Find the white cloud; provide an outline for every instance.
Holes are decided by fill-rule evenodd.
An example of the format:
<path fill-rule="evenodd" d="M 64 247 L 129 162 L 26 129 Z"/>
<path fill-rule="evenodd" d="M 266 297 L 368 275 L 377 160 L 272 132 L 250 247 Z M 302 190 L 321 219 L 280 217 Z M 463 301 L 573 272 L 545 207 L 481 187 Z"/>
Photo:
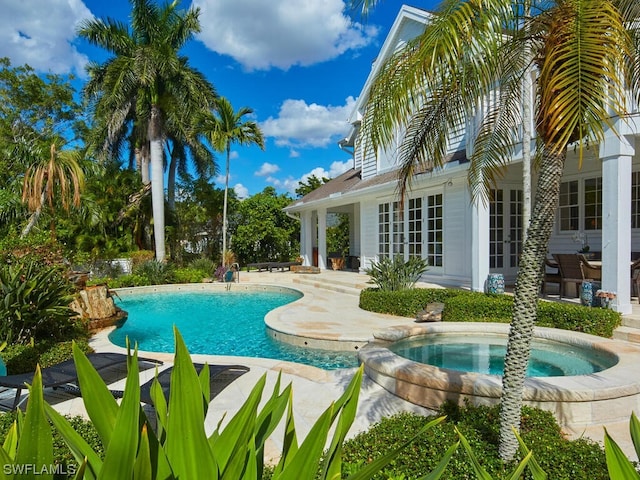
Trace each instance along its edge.
<path fill-rule="evenodd" d="M 246 187 L 240 183 L 238 183 L 233 187 L 236 195 L 239 199 L 243 199 L 248 197 L 249 196 L 249 192 L 247 187 Z"/>
<path fill-rule="evenodd" d="M 348 133 L 350 127 L 347 121 L 348 116 L 352 113 L 356 100 L 350 95 L 342 106 L 325 106 L 314 103 L 308 104 L 303 100 L 288 99 L 284 101 L 280 108 L 277 118 L 270 117 L 259 125 L 265 136 L 275 138 L 276 145 L 286 147 L 296 148 L 315 147 L 325 147 L 337 141 Z"/>
<path fill-rule="evenodd" d="M 270 176 L 280 170 L 280 167 L 277 165 L 266 162 L 261 165 L 260 171 L 255 172 L 256 177 L 257 176 Z"/>
<path fill-rule="evenodd" d="M 271 176 L 266 179 L 267 182 L 272 184 L 276 187 L 286 191 L 292 194 L 295 194 L 295 190 L 299 187 L 299 183 L 302 182 L 306 183 L 311 176 L 314 176 L 319 179 L 326 178 L 335 178 L 352 167 L 352 163 L 351 159 L 346 161 L 333 161 L 328 170 L 322 167 L 317 167 L 297 178 L 290 176 L 283 180 Z"/>
<path fill-rule="evenodd" d="M 76 28 L 81 21 L 93 16 L 82 0 L 21 0 L 15 1 L 3 2 L 0 18 L 0 57 L 9 57 L 13 66 L 28 64 L 38 72 L 50 72 L 58 74 L 74 73 L 79 76 L 85 76 L 85 66 L 88 61 L 86 56 L 79 53 L 72 43 L 76 36 Z"/>
<path fill-rule="evenodd" d="M 350 50 L 356 50 L 370 44 L 378 34 L 378 27 L 355 23 L 344 13 L 346 8 L 343 0 L 310 1 L 306 0 L 239 0 L 227 1 L 211 0 L 194 0 L 193 5 L 201 8 L 200 18 L 203 31 L 197 36 L 208 48 L 221 54 L 231 56 L 248 70 L 266 70 L 274 67 L 286 70 L 294 65 L 306 66 L 332 59 Z"/>

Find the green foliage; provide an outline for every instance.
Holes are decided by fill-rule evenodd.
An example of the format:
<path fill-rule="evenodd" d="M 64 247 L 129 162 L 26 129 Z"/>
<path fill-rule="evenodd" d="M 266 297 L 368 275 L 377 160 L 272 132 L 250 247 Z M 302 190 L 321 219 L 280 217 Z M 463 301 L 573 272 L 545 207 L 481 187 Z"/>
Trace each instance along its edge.
<path fill-rule="evenodd" d="M 613 335 L 613 331 L 621 324 L 621 314 L 611 309 L 594 308 L 577 305 L 572 305 L 550 302 L 539 301 L 538 306 L 538 325 L 559 328 L 591 334 L 609 338 Z"/>
<path fill-rule="evenodd" d="M 606 455 L 606 459 L 608 471 L 612 479 L 621 479 L 636 480 L 640 479 L 640 475 L 637 469 L 629 460 L 627 456 L 609 434 L 605 428 L 605 436 L 604 443 Z M 630 422 L 630 433 L 636 454 L 640 459 L 640 423 L 634 411 L 632 412 Z"/>
<path fill-rule="evenodd" d="M 298 198 L 302 198 L 309 193 L 315 190 L 324 184 L 329 182 L 330 178 L 323 177 L 319 178 L 314 175 L 312 175 L 307 178 L 307 182 L 299 181 L 298 186 L 295 190 L 295 194 L 296 194 Z"/>
<path fill-rule="evenodd" d="M 0 354 L 6 366 L 8 374 L 18 374 L 22 373 L 33 372 L 38 362 L 39 354 L 35 346 L 22 344 L 13 344 L 7 346 Z"/>
<path fill-rule="evenodd" d="M 326 247 L 328 253 L 336 252 L 340 253 L 345 258 L 349 253 L 350 238 L 349 229 L 349 216 L 346 214 L 335 214 L 337 222 L 333 225 L 328 225 L 326 229 Z"/>
<path fill-rule="evenodd" d="M 206 258 L 199 258 L 193 261 L 188 265 L 193 269 L 199 270 L 204 272 L 206 277 L 212 277 L 216 271 L 217 265 L 212 259 Z"/>
<path fill-rule="evenodd" d="M 140 393 L 137 351 L 131 357 L 122 403 L 116 402 L 101 378 L 83 354 L 74 347 L 74 355 L 85 406 L 105 449 L 103 456 L 75 430 L 69 421 L 43 402 L 40 373 L 36 373 L 25 420 L 37 435 L 26 435 L 15 430 L 10 441 L 27 454 L 40 457 L 29 462 L 37 465 L 51 458 L 49 442 L 51 434 L 44 412 L 71 450 L 86 479 L 104 478 L 165 479 L 182 478 L 257 479 L 262 477 L 265 443 L 279 424 L 283 424 L 285 433 L 280 461 L 269 473 L 273 479 L 313 478 L 320 471 L 320 478 L 338 478 L 342 469 L 342 445 L 355 417 L 363 371 L 362 367 L 358 370 L 340 398 L 321 415 L 300 444 L 297 439 L 291 402 L 292 390 L 291 384 L 281 390 L 279 377 L 276 382 L 272 393 L 263 399 L 266 376 L 261 377 L 244 403 L 222 430 L 221 424 L 207 437 L 204 422 L 210 397 L 207 366 L 198 376 L 180 334 L 176 331 L 176 351 L 171 381 L 171 393 L 168 404 L 157 382 L 152 386 L 151 393 L 154 405 L 156 430 L 152 428 L 144 410 L 140 406 Z M 350 478 L 368 479 L 393 458 L 414 438 L 410 437 Z M 435 419 L 416 430 L 418 436 L 439 423 L 443 419 Z"/>
<path fill-rule="evenodd" d="M 397 291 L 409 289 L 413 287 L 420 277 L 428 268 L 428 263 L 424 259 L 417 257 L 411 257 L 406 263 L 400 255 L 397 255 L 392 259 L 388 257 L 383 257 L 378 261 L 371 261 L 371 267 L 365 271 L 371 277 L 371 281 L 382 291 Z"/>
<path fill-rule="evenodd" d="M 154 260 L 148 260 L 132 268 L 134 274 L 146 278 L 151 285 L 157 285 L 169 283 L 173 283 L 174 269 L 172 265 Z"/>
<path fill-rule="evenodd" d="M 154 252 L 149 250 L 138 250 L 130 253 L 130 257 L 132 265 L 132 269 L 134 270 L 142 264 L 154 259 Z"/>
<path fill-rule="evenodd" d="M 458 439 L 456 429 L 462 433 L 482 467 L 496 480 L 509 478 L 515 467 L 515 463 L 504 464 L 498 457 L 497 443 L 499 432 L 499 406 L 490 407 L 458 406 L 447 402 L 436 416 L 447 415 L 447 420 L 430 429 L 397 455 L 394 459 L 376 478 L 380 479 L 395 478 L 421 478 L 424 473 L 433 470 L 442 454 Z M 549 479 L 558 480 L 601 480 L 608 479 L 603 451 L 597 444 L 583 439 L 571 441 L 565 439 L 551 413 L 538 409 L 524 407 L 522 413 L 521 438 L 534 454 L 539 465 L 547 474 Z M 399 443 L 403 442 L 430 419 L 415 414 L 402 413 L 384 419 L 368 430 L 347 441 L 344 447 L 344 470 L 352 471 L 369 462 L 371 457 L 384 454 Z M 478 478 L 466 452 L 460 449 L 454 453 L 442 478 L 454 480 L 466 478 Z M 527 473 L 524 478 L 532 478 Z"/>
<path fill-rule="evenodd" d="M 7 346 L 0 354 L 7 368 L 8 374 L 16 374 L 33 372 L 38 364 L 43 368 L 68 360 L 72 358 L 72 340 L 58 342 L 50 342 L 52 341 L 41 342 L 31 345 L 15 344 Z M 75 341 L 83 352 L 89 352 L 93 351 L 86 341 L 86 333 L 76 337 Z"/>
<path fill-rule="evenodd" d="M 291 203 L 291 198 L 285 194 L 278 194 L 273 187 L 266 187 L 263 191 L 252 196 L 239 203 L 236 215 L 230 228 L 230 234 L 233 240 L 231 248 L 236 254 L 238 261 L 241 265 L 264 261 L 289 261 L 297 257 L 299 250 L 299 222 L 287 216 L 282 209 Z"/>
<path fill-rule="evenodd" d="M 385 291 L 373 288 L 369 288 L 361 291 L 359 305 L 362 309 L 375 312 L 407 317 L 415 317 L 418 311 L 424 309 L 427 304 L 436 302 L 441 303 L 446 303 L 449 298 L 467 293 L 461 290 L 449 289 L 429 289 L 417 288 L 399 291 Z"/>
<path fill-rule="evenodd" d="M 207 272 L 202 270 L 190 267 L 184 267 L 182 268 L 176 268 L 173 272 L 173 282 L 178 283 L 200 283 L 205 278 L 209 276 Z"/>
<path fill-rule="evenodd" d="M 26 343 L 32 338 L 37 340 L 42 339 L 60 338 L 74 326 L 72 318 L 77 314 L 69 308 L 72 298 L 72 286 L 61 274 L 58 268 L 46 266 L 34 261 L 23 262 L 0 265 L 0 316 L 3 320 L 0 326 L 0 337 L 10 343 Z"/>
<path fill-rule="evenodd" d="M 360 308 L 371 311 L 409 317 L 413 317 L 429 303 L 437 302 L 444 303 L 443 321 L 460 322 L 485 322 L 510 323 L 512 319 L 513 299 L 510 295 L 499 295 L 450 289 L 414 289 L 398 292 L 391 292 L 374 289 L 366 289 L 360 293 Z M 551 302 L 540 300 L 538 304 L 538 316 L 537 325 L 574 331 L 610 338 L 614 330 L 621 322 L 620 314 L 612 310 L 570 304 Z"/>
<path fill-rule="evenodd" d="M 88 421 L 79 416 L 71 417 L 67 415 L 67 419 L 72 427 L 91 447 L 99 456 L 103 456 L 103 450 L 101 441 L 94 426 Z M 71 473 L 77 464 L 72 453 L 57 430 L 52 429 L 53 453 L 53 464 L 66 467 L 59 469 Z M 0 444 L 4 441 L 12 425 L 17 420 L 17 412 L 12 412 L 0 413 Z M 56 477 L 64 478 L 62 474 Z"/>

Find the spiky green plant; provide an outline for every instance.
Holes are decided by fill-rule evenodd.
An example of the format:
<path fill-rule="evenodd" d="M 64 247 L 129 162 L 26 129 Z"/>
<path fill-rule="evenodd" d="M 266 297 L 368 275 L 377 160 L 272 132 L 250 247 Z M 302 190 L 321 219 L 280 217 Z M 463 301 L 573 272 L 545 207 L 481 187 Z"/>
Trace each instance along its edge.
<path fill-rule="evenodd" d="M 427 261 L 421 258 L 415 257 L 411 257 L 406 263 L 401 255 L 397 255 L 392 259 L 388 257 L 383 257 L 378 261 L 371 261 L 371 267 L 365 271 L 371 277 L 371 281 L 382 291 L 396 291 L 409 289 L 413 287 L 428 267 Z"/>

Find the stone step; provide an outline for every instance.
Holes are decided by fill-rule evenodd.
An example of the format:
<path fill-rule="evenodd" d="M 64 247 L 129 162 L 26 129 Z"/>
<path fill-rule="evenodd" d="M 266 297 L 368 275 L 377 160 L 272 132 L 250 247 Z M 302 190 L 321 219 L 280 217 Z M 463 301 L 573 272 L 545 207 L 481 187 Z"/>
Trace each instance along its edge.
<path fill-rule="evenodd" d="M 613 339 L 623 340 L 635 343 L 640 343 L 640 329 L 635 328 L 626 326 L 622 326 L 615 329 L 613 333 Z"/>
<path fill-rule="evenodd" d="M 627 316 L 623 316 L 621 325 L 626 327 L 637 328 L 635 329 L 640 329 L 640 318 Z"/>
<path fill-rule="evenodd" d="M 361 288 L 353 287 L 353 283 L 349 284 L 337 282 L 319 278 L 315 276 L 302 276 L 293 278 L 293 284 L 297 283 L 332 291 L 358 296 L 360 295 Z"/>
<path fill-rule="evenodd" d="M 315 283 L 320 283 L 328 285 L 337 285 L 355 288 L 361 290 L 373 286 L 373 284 L 367 284 L 368 277 L 363 275 L 361 280 L 354 280 L 353 277 L 348 277 L 340 278 L 340 275 L 335 274 L 331 275 L 322 274 L 317 276 L 305 276 L 305 279 L 311 281 Z"/>

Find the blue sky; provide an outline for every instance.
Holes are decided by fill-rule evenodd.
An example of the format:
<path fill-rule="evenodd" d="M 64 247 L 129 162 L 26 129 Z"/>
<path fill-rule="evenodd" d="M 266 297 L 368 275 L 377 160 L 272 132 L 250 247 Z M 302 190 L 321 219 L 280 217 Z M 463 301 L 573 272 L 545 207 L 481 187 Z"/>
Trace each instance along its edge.
<path fill-rule="evenodd" d="M 358 13 L 350 17 L 348 6 L 343 0 L 194 0 L 193 4 L 200 7 L 202 32 L 181 52 L 189 57 L 192 66 L 201 71 L 213 84 L 219 94 L 228 98 L 236 110 L 244 106 L 250 107 L 266 138 L 266 149 L 233 147 L 230 184 L 240 197 L 255 194 L 271 184 L 280 192 L 293 193 L 300 180 L 305 181 L 309 175 L 335 177 L 351 166 L 351 158 L 337 147 L 337 142 L 350 131 L 346 120 L 370 70 L 371 66 L 401 6 L 401 1 L 385 0 L 364 20 Z M 108 16 L 127 23 L 131 5 L 128 0 L 9 0 L 3 3 L 3 14 L 0 18 L 0 57 L 9 57 L 14 66 L 27 63 L 40 72 L 71 73 L 79 77 L 79 86 L 86 77 L 84 67 L 89 60 L 102 61 L 107 53 L 91 47 L 76 37 L 75 31 L 79 22 L 92 16 L 103 18 Z M 427 9 L 436 8 L 435 0 L 416 0 L 410 5 Z M 220 171 L 224 170 L 224 155 L 217 154 Z M 192 5 L 192 0 L 182 0 L 180 7 L 186 9 Z M 224 187 L 224 178 L 216 178 L 216 186 Z"/>

